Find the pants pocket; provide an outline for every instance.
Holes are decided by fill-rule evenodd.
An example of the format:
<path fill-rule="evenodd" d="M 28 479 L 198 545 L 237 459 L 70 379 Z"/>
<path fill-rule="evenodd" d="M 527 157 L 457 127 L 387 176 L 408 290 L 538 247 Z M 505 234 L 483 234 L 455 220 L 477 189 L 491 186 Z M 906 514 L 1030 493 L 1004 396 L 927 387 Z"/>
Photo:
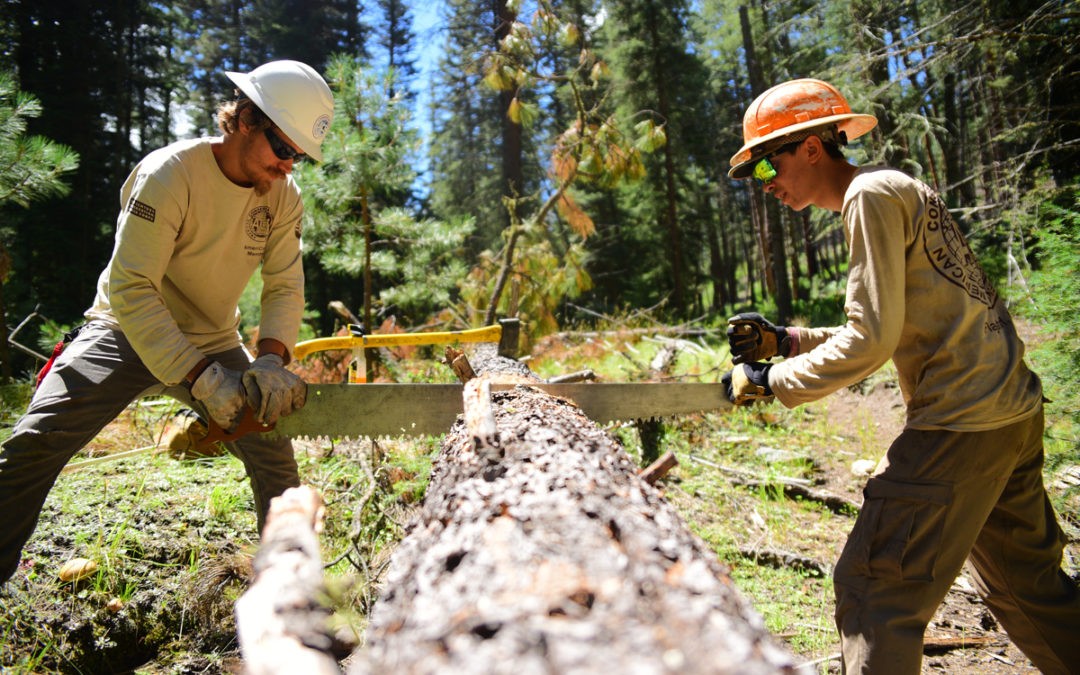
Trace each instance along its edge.
<path fill-rule="evenodd" d="M 864 489 L 864 506 L 851 537 L 858 539 L 852 549 L 853 554 L 865 557 L 864 561 L 855 562 L 855 568 L 863 570 L 868 577 L 887 580 L 932 581 L 943 532 L 948 507 L 952 500 L 952 489 L 950 484 L 897 482 L 872 476 Z"/>

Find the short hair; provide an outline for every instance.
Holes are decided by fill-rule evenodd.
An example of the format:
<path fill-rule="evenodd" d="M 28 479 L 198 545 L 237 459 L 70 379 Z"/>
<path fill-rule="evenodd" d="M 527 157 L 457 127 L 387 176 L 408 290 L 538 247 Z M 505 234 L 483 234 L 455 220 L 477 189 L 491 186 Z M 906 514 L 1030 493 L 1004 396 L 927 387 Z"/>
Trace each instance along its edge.
<path fill-rule="evenodd" d="M 273 123 L 265 113 L 249 98 L 238 92 L 237 97 L 233 100 L 222 103 L 217 109 L 217 120 L 220 130 L 226 134 L 236 133 L 239 129 L 240 120 L 257 130 L 261 130 L 272 127 Z"/>

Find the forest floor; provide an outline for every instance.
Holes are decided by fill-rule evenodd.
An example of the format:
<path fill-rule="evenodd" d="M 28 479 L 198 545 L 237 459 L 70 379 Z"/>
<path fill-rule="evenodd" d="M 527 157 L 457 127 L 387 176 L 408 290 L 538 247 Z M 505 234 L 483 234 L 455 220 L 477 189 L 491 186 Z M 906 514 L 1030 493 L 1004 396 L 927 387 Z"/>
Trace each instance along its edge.
<path fill-rule="evenodd" d="M 249 585 L 251 558 L 257 547 L 249 492 L 241 464 L 228 456 L 179 461 L 153 449 L 176 408 L 152 403 L 131 407 L 76 459 L 53 488 L 17 575 L 0 590 L 0 671 L 7 673 L 240 673 L 242 667 L 231 606 Z M 903 407 L 893 374 L 885 370 L 857 386 L 792 412 L 777 405 L 721 414 L 708 413 L 665 421 L 658 451 L 673 451 L 680 464 L 657 484 L 691 528 L 715 550 L 739 589 L 763 616 L 767 630 L 791 651 L 804 674 L 840 672 L 830 573 L 853 521 L 867 473 L 903 425 Z M 296 442 L 302 479 L 320 490 L 328 501 L 327 529 L 322 536 L 337 632 L 345 645 L 361 644 L 367 611 L 378 596 L 385 565 L 423 493 L 431 458 L 438 450 L 438 438 L 419 441 Z M 927 629 L 923 673 L 1038 673 L 1004 633 L 962 574 Z M 549 340 L 533 348 L 530 366 L 543 377 L 592 367 L 606 379 L 639 379 L 657 348 L 672 341 L 617 337 Z M 1064 568 L 1075 578 L 1080 577 L 1080 506 L 1060 474 L 1047 472 L 1047 481 L 1070 538 Z M 702 342 L 683 342 L 673 374 L 684 379 L 717 380 L 726 355 Z M 82 581 L 62 582 L 56 577 L 63 563 L 76 556 L 95 560 L 99 570 Z M 630 454 L 642 463 L 641 435 L 633 423 L 609 427 Z M 84 466 L 75 463 L 97 456 L 115 458 Z M 783 487 L 786 483 L 807 488 L 800 495 Z M 119 457 L 134 447 L 144 452 Z"/>

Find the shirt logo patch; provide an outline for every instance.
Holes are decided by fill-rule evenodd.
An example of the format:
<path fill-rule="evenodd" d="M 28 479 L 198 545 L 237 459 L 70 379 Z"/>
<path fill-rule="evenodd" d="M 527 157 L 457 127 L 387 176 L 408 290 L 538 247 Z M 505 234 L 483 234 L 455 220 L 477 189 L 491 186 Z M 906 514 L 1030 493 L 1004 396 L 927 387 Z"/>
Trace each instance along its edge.
<path fill-rule="evenodd" d="M 156 209 L 147 204 L 139 201 L 133 197 L 129 199 L 126 207 L 126 211 L 137 217 L 141 218 L 150 222 L 154 222 L 156 218 Z"/>
<path fill-rule="evenodd" d="M 265 242 L 268 237 L 273 221 L 273 217 L 269 207 L 264 205 L 254 208 L 248 215 L 247 222 L 245 226 L 245 230 L 249 238 L 257 242 Z"/>
<path fill-rule="evenodd" d="M 926 226 L 923 238 L 924 247 L 930 262 L 940 275 L 952 283 L 964 289 L 971 298 L 989 307 L 993 307 L 997 301 L 997 292 L 986 276 L 964 236 L 939 196 L 931 193 L 928 200 Z"/>

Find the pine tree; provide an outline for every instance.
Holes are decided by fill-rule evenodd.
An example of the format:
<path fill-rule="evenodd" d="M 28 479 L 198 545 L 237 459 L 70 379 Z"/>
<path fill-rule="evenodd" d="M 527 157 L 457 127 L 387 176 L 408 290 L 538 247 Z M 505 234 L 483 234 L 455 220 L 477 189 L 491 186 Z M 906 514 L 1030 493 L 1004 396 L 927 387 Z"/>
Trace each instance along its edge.
<path fill-rule="evenodd" d="M 670 298 L 672 309 L 677 315 L 684 315 L 689 308 L 691 271 L 698 265 L 696 237 L 688 242 L 687 224 L 680 214 L 680 191 L 686 180 L 687 149 L 697 141 L 690 136 L 691 121 L 701 106 L 702 67 L 700 61 L 688 48 L 689 4 L 685 2 L 660 2 L 656 0 L 620 0 L 605 4 L 609 15 L 604 28 L 610 45 L 612 69 L 616 76 L 621 105 L 625 115 L 644 109 L 656 111 L 666 126 L 668 142 L 647 164 L 648 174 L 643 188 L 633 191 L 636 208 L 634 230 L 627 234 L 637 239 L 641 257 L 635 257 L 636 264 L 645 260 L 647 268 L 656 269 L 659 262 L 665 272 L 658 285 Z"/>
<path fill-rule="evenodd" d="M 457 282 L 466 274 L 460 253 L 472 224 L 466 220 L 417 219 L 399 204 L 397 197 L 415 180 L 415 174 L 405 161 L 419 143 L 416 132 L 409 127 L 409 109 L 401 93 L 393 94 L 392 76 L 378 76 L 374 69 L 342 54 L 332 59 L 327 75 L 335 92 L 337 113 L 323 146 L 324 161 L 321 165 L 306 164 L 297 171 L 305 199 L 304 245 L 308 274 L 321 282 L 309 288 L 308 306 L 325 307 L 332 300 L 344 301 L 350 307 L 362 307 L 362 320 L 369 329 L 374 327 L 376 314 L 395 314 L 400 324 L 416 323 L 449 305 Z M 329 318 L 322 323 L 324 332 L 330 332 Z"/>
<path fill-rule="evenodd" d="M 407 0 L 379 0 L 381 17 L 376 27 L 377 41 L 388 68 L 393 69 L 395 87 L 400 87 L 411 100 L 415 95 L 411 86 L 417 74 L 416 59 L 414 48 L 415 36 L 412 29 L 412 15 Z M 396 92 L 393 88 L 389 93 L 392 98 Z"/>
<path fill-rule="evenodd" d="M 446 4 L 446 49 L 440 58 L 435 79 L 431 85 L 434 94 L 431 113 L 432 133 L 430 162 L 431 172 L 429 206 L 436 217 L 445 220 L 473 219 L 476 225 L 475 236 L 470 247 L 476 254 L 498 240 L 508 221 L 503 203 L 502 157 L 500 144 L 503 111 L 494 92 L 482 86 L 484 56 L 495 48 L 491 38 L 492 15 L 487 5 L 469 0 L 449 0 Z"/>
<path fill-rule="evenodd" d="M 78 168 L 79 157 L 72 149 L 43 137 L 27 135 L 27 120 L 41 115 L 40 102 L 31 95 L 18 91 L 13 78 L 5 73 L 0 73 L 0 209 L 7 212 L 13 204 L 26 208 L 33 202 L 63 196 L 71 190 L 62 177 Z M 9 226 L 0 227 L 0 381 L 7 383 L 13 374 L 9 351 L 4 289 L 11 269 L 11 256 L 7 245 L 14 233 Z"/>

